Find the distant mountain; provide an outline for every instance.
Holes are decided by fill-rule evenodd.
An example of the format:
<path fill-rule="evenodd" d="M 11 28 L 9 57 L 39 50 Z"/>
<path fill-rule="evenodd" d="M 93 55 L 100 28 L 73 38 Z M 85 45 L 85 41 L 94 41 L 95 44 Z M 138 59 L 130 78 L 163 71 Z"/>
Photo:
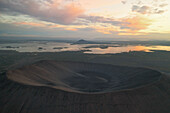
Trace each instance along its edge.
<path fill-rule="evenodd" d="M 80 40 L 79 40 L 71 44 L 107 44 L 107 42 L 99 42 L 89 41 L 82 39 Z"/>
<path fill-rule="evenodd" d="M 94 44 L 95 43 L 96 45 L 96 42 L 89 41 L 81 39 L 82 40 L 79 40 L 73 43 L 74 44 Z"/>

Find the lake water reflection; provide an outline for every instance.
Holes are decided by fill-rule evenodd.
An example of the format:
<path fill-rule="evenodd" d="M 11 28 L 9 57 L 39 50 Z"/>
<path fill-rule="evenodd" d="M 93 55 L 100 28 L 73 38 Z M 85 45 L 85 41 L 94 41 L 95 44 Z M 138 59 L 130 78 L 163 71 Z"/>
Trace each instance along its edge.
<path fill-rule="evenodd" d="M 97 54 L 107 54 L 114 53 L 112 54 L 119 53 L 133 51 L 137 51 L 154 52 L 151 50 L 161 50 L 170 51 L 170 46 L 152 46 L 134 45 L 122 45 L 124 46 L 117 44 L 83 44 L 73 45 L 69 43 L 53 42 L 48 42 L 34 41 L 30 41 L 32 42 L 16 43 L 10 43 L 0 44 L 0 50 L 15 50 L 19 52 L 54 52 L 71 51 L 84 51 L 84 53 Z"/>

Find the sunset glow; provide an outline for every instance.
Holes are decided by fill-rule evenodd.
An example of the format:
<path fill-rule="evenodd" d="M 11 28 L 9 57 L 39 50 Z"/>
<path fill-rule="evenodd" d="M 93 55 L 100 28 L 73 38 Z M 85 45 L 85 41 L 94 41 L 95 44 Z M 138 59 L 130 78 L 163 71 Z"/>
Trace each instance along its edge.
<path fill-rule="evenodd" d="M 153 0 L 149 1 L 143 0 L 0 0 L 0 36 L 35 36 L 42 37 L 40 36 L 53 37 L 65 37 L 67 38 L 72 37 L 87 38 L 91 37 L 91 39 L 96 38 L 125 38 L 142 38 L 155 39 L 170 40 L 170 10 L 169 3 L 170 5 L 170 0 Z"/>

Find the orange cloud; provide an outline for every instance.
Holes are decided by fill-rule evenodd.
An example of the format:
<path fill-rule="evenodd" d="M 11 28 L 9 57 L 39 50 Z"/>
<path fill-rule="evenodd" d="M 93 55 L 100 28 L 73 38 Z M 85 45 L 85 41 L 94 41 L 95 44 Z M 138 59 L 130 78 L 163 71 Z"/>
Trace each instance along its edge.
<path fill-rule="evenodd" d="M 93 28 L 98 32 L 105 34 L 112 34 L 112 32 L 117 31 L 117 29 L 112 27 L 108 27 L 98 26 L 93 26 L 95 27 L 91 27 Z"/>
<path fill-rule="evenodd" d="M 50 28 L 64 28 L 66 26 L 57 24 L 56 26 L 56 24 L 54 25 L 47 26 Z"/>
<path fill-rule="evenodd" d="M 151 25 L 151 22 L 153 22 L 149 19 L 143 16 L 135 16 L 135 17 L 123 19 L 122 24 L 123 27 L 130 30 L 131 31 L 135 31 L 135 32 L 140 30 L 145 29 L 150 25 Z"/>
<path fill-rule="evenodd" d="M 73 31 L 77 31 L 77 29 L 75 28 L 70 26 L 70 27 L 63 25 L 52 25 L 47 27 L 52 28 L 63 28 L 65 30 Z"/>
<path fill-rule="evenodd" d="M 96 29 L 96 31 L 104 34 L 113 34 L 109 31 L 107 31 L 103 29 Z"/>
<path fill-rule="evenodd" d="M 29 1 L 21 0 L 15 0 L 15 2 L 14 2 L 10 0 L 0 0 L 0 5 L 1 3 L 2 8 L 0 8 L 1 13 L 2 12 L 6 12 L 7 10 L 12 13 L 15 12 L 26 15 L 30 15 L 29 16 L 43 21 L 55 23 L 64 24 L 70 24 L 74 22 L 78 17 L 84 13 L 84 11 L 82 7 L 77 5 L 73 3 L 68 4 L 66 5 L 61 3 L 61 1 L 56 0 L 27 0 Z M 41 1 L 41 3 L 39 2 Z"/>
<path fill-rule="evenodd" d="M 69 27 L 64 25 L 61 25 L 57 24 L 48 26 L 45 24 L 41 23 L 27 22 L 17 22 L 13 24 L 18 25 L 24 25 L 36 27 L 40 27 L 53 28 L 62 28 L 64 30 L 73 31 L 77 31 L 77 29 L 73 27 Z"/>
<path fill-rule="evenodd" d="M 129 35 L 147 35 L 147 33 L 143 33 L 133 32 L 127 32 L 123 33 L 118 33 L 118 35 L 123 35 L 121 36 L 126 35 L 124 36 Z"/>
<path fill-rule="evenodd" d="M 61 13 L 64 12 L 66 13 L 67 17 L 63 18 L 64 23 L 67 23 L 65 24 L 69 23 L 68 24 L 74 22 L 76 18 L 77 17 L 84 13 L 84 9 L 80 8 L 82 7 L 75 6 L 74 4 L 70 4 L 64 7 L 66 8 L 62 10 Z"/>
<path fill-rule="evenodd" d="M 73 31 L 77 31 L 77 29 L 73 28 L 65 28 L 65 30 Z"/>
<path fill-rule="evenodd" d="M 20 25 L 27 25 L 29 26 L 42 27 L 46 25 L 41 23 L 28 22 L 17 22 L 13 24 Z"/>

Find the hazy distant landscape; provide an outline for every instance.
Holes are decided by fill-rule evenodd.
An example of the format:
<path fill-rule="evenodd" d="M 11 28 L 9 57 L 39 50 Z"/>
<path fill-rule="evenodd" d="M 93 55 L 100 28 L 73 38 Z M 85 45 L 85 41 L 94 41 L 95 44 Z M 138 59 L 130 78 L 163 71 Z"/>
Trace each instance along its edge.
<path fill-rule="evenodd" d="M 109 42 L 105 41 L 101 42 L 93 41 L 79 40 L 65 41 L 64 40 L 60 41 L 56 40 L 56 41 L 45 40 L 47 41 L 40 40 L 38 41 L 34 40 L 30 41 L 24 40 L 26 41 L 16 40 L 11 41 L 13 42 L 6 41 L 6 42 L 2 40 L 0 46 L 0 50 L 14 50 L 20 52 L 54 52 L 73 51 L 83 51 L 84 53 L 99 54 L 112 54 L 125 52 L 136 51 L 154 52 L 154 50 L 157 50 L 170 51 L 170 44 L 168 42 L 164 41 L 145 41 L 147 42 L 141 41 L 115 41 Z"/>

